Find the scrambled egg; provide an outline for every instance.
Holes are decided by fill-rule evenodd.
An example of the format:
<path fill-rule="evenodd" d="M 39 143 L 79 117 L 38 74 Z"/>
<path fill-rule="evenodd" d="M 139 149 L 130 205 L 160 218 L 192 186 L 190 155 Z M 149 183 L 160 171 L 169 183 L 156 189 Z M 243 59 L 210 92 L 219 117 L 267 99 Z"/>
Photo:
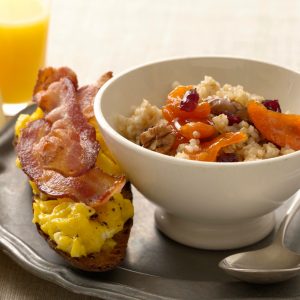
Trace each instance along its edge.
<path fill-rule="evenodd" d="M 42 110 L 43 109 L 37 108 L 31 115 L 25 114 L 21 114 L 18 118 L 16 122 L 15 129 L 15 133 L 16 137 L 19 137 L 22 129 L 26 127 L 28 123 L 36 120 L 39 119 L 43 118 L 44 114 Z"/>
<path fill-rule="evenodd" d="M 41 230 L 51 238 L 57 244 L 57 248 L 67 253 L 72 257 L 79 257 L 98 252 L 104 248 L 113 248 L 115 244 L 113 237 L 116 233 L 120 232 L 127 220 L 133 217 L 134 211 L 133 206 L 130 200 L 126 199 L 119 193 L 115 194 L 109 201 L 95 210 L 83 203 L 74 202 L 72 199 L 66 198 L 51 200 L 47 200 L 47 196 L 39 191 L 35 183 L 30 181 L 34 196 L 34 200 L 33 209 L 34 213 L 33 222 L 39 224 Z M 115 161 L 104 142 L 95 119 L 94 118 L 89 122 L 96 130 L 96 136 L 101 148 L 97 158 L 96 165 L 106 173 L 113 175 L 121 174 L 121 170 Z M 15 130 L 16 137 L 19 137 L 23 128 L 30 122 L 42 118 L 44 114 L 40 108 L 30 115 L 20 115 L 16 123 Z M 18 158 L 16 162 L 18 167 L 22 167 Z"/>
<path fill-rule="evenodd" d="M 115 234 L 122 230 L 125 222 L 133 216 L 133 207 L 130 200 L 126 199 L 120 194 L 116 194 L 105 204 L 96 210 L 82 203 L 76 203 L 69 199 L 63 199 L 43 201 L 36 197 L 33 205 L 34 213 L 33 222 L 39 224 L 43 232 L 47 234 L 50 238 L 56 242 L 57 248 L 65 252 L 69 253 L 71 257 L 76 257 L 85 256 L 91 253 L 99 252 L 105 243 L 108 246 L 113 247 L 115 243 L 112 239 Z"/>

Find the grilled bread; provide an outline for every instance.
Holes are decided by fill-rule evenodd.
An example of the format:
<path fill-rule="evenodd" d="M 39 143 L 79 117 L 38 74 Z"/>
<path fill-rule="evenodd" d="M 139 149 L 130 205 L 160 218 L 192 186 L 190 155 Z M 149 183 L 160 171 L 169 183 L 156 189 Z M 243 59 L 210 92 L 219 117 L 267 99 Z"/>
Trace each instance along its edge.
<path fill-rule="evenodd" d="M 132 195 L 130 185 L 103 140 L 93 113 L 93 103 L 94 97 L 102 84 L 112 76 L 111 72 L 104 74 L 96 84 L 78 88 L 76 73 L 67 68 L 47 68 L 40 71 L 34 93 L 33 100 L 39 105 L 32 115 L 20 115 L 15 126 L 16 138 L 17 166 L 21 168 L 29 178 L 33 193 L 33 221 L 36 225 L 38 231 L 53 249 L 73 266 L 82 270 L 100 272 L 111 270 L 117 266 L 124 259 L 128 240 L 133 222 L 133 214 Z"/>

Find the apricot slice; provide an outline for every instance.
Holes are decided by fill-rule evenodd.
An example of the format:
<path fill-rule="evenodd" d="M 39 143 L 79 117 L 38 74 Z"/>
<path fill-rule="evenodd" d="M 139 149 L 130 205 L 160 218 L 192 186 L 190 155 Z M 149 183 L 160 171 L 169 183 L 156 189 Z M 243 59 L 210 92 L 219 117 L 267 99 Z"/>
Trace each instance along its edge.
<path fill-rule="evenodd" d="M 235 144 L 246 141 L 248 137 L 245 133 L 239 132 L 227 132 L 229 133 L 224 133 L 215 138 L 208 142 L 200 144 L 202 149 L 200 153 L 193 154 L 189 154 L 190 158 L 191 159 L 195 160 L 204 161 L 215 162 L 218 154 L 221 149 L 227 146 Z"/>
<path fill-rule="evenodd" d="M 209 103 L 205 102 L 201 102 L 197 105 L 196 109 L 190 112 L 188 112 L 181 110 L 179 106 L 180 102 L 176 103 L 172 103 L 165 105 L 162 109 L 163 116 L 168 122 L 172 122 L 176 119 L 178 119 L 182 121 L 191 120 L 198 120 L 208 118 L 208 117 L 210 113 L 210 107 Z"/>
<path fill-rule="evenodd" d="M 202 139 L 211 137 L 215 135 L 216 134 L 216 130 L 214 127 L 214 126 L 201 122 L 189 122 L 182 126 L 179 131 L 181 135 L 188 139 L 197 138 Z M 199 136 L 195 136 L 195 132 L 199 134 Z"/>
<path fill-rule="evenodd" d="M 181 100 L 186 92 L 192 89 L 194 87 L 191 85 L 187 85 L 189 86 L 178 86 L 169 93 L 167 99 L 167 104 L 172 102 L 175 101 Z"/>
<path fill-rule="evenodd" d="M 277 112 L 272 111 L 267 109 L 264 105 L 256 101 L 250 101 L 247 106 L 248 113 L 251 120 L 255 126 L 265 139 L 281 147 L 289 147 L 295 150 L 300 150 L 300 116 L 291 114 L 284 114 Z"/>
<path fill-rule="evenodd" d="M 162 109 L 163 116 L 169 123 L 177 119 L 181 121 L 194 120 L 207 119 L 211 111 L 210 105 L 206 102 L 199 102 L 195 109 L 191 111 L 187 111 L 180 109 L 180 105 L 181 101 L 186 93 L 193 88 L 192 84 L 187 86 L 179 86 L 177 87 L 169 93 L 166 101 L 166 105 Z"/>

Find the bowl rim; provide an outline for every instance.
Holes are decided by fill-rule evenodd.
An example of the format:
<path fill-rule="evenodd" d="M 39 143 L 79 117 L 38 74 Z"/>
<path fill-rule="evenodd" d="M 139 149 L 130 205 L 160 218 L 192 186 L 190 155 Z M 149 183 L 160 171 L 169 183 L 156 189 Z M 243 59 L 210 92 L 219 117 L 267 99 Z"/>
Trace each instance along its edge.
<path fill-rule="evenodd" d="M 144 154 L 146 157 L 169 161 L 171 164 L 184 165 L 218 168 L 221 166 L 227 168 L 238 166 L 254 166 L 258 164 L 261 165 L 269 164 L 273 162 L 280 162 L 300 156 L 300 150 L 277 157 L 259 160 L 235 162 L 210 162 L 191 160 L 170 156 L 153 151 L 136 144 L 123 136 L 111 126 L 110 126 L 102 112 L 101 107 L 102 98 L 107 89 L 111 86 L 111 84 L 130 73 L 150 66 L 168 62 L 184 60 L 207 59 L 212 60 L 217 59 L 223 59 L 235 61 L 241 61 L 266 65 L 290 72 L 299 77 L 300 73 L 280 65 L 250 58 L 226 56 L 211 56 L 179 56 L 163 59 L 151 61 L 143 64 L 139 64 L 124 70 L 109 80 L 100 88 L 95 97 L 93 108 L 94 110 L 94 114 L 101 130 L 103 128 L 119 143 L 133 151 L 138 151 Z"/>

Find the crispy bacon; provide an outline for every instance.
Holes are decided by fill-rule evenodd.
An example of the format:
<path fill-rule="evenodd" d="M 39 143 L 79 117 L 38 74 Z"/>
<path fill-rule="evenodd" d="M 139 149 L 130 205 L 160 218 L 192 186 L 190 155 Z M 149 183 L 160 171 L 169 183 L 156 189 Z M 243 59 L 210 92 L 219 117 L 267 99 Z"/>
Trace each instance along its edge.
<path fill-rule="evenodd" d="M 95 85 L 85 86 L 77 91 L 77 79 L 75 73 L 67 68 L 56 69 L 52 68 L 47 68 L 40 72 L 35 89 L 34 101 L 41 107 L 45 114 L 44 118 L 29 123 L 22 131 L 16 148 L 23 170 L 38 187 L 40 191 L 53 198 L 70 197 L 75 201 L 82 202 L 93 207 L 97 207 L 108 200 L 115 193 L 121 191 L 126 181 L 125 176 L 110 176 L 94 165 L 99 151 L 99 145 L 96 139 L 95 129 L 87 122 L 93 115 L 93 100 L 100 87 L 112 76 L 111 72 L 105 73 Z"/>
<path fill-rule="evenodd" d="M 92 85 L 88 85 L 80 88 L 77 93 L 78 100 L 80 104 L 82 112 L 87 119 L 91 119 L 94 115 L 93 107 L 94 99 L 98 91 L 103 85 L 107 81 L 112 78 L 112 72 L 108 72 L 104 74 L 103 74 L 96 83 L 96 84 Z"/>
<path fill-rule="evenodd" d="M 40 91 L 45 91 L 51 83 L 58 81 L 62 78 L 69 78 L 73 84 L 76 89 L 78 88 L 78 84 L 77 77 L 74 71 L 67 67 L 62 67 L 57 69 L 52 67 L 46 67 L 46 68 L 39 70 L 38 76 L 36 84 L 34 88 L 34 100 L 33 98 L 34 102 L 36 97 Z"/>
<path fill-rule="evenodd" d="M 125 183 L 125 176 L 111 176 L 105 173 L 100 169 L 95 167 L 80 176 L 72 177 L 73 176 L 66 177 L 56 171 L 43 168 L 42 161 L 37 150 L 38 146 L 35 144 L 39 144 L 50 131 L 51 126 L 50 123 L 43 119 L 39 119 L 28 124 L 28 126 L 23 130 L 19 141 L 17 145 L 17 152 L 24 172 L 28 175 L 30 179 L 36 183 L 40 191 L 48 195 L 53 198 L 69 197 L 76 201 L 85 203 L 90 206 L 96 207 L 106 202 L 114 194 L 121 191 Z"/>
<path fill-rule="evenodd" d="M 83 114 L 76 98 L 76 91 L 71 81 L 67 78 L 62 78 L 60 81 L 50 84 L 47 89 L 39 99 L 39 104 L 45 113 L 45 120 L 52 124 L 51 131 L 45 136 L 41 140 L 35 147 L 35 154 L 40 156 L 43 168 L 54 170 L 65 176 L 78 176 L 84 173 L 88 170 L 92 168 L 95 164 L 99 150 L 99 144 L 96 139 L 96 133 L 94 128 L 88 123 Z M 47 109 L 51 107 L 50 111 Z"/>
<path fill-rule="evenodd" d="M 36 102 L 43 111 L 47 112 L 51 111 L 58 106 L 59 97 L 57 97 L 57 92 L 53 86 L 51 93 L 47 88 L 53 83 L 59 81 L 63 78 L 69 78 L 73 84 L 76 90 L 77 86 L 77 78 L 75 73 L 70 69 L 65 67 L 57 69 L 52 68 L 51 66 L 40 71 L 39 74 L 37 83 L 35 87 L 35 94 L 33 98 L 34 102 Z M 77 99 L 80 105 L 83 114 L 87 120 L 91 119 L 94 115 L 93 108 L 94 98 L 99 90 L 103 85 L 107 81 L 112 78 L 112 72 L 110 71 L 104 74 L 99 78 L 95 84 L 83 86 L 77 90 Z"/>
<path fill-rule="evenodd" d="M 43 137 L 47 135 L 51 131 L 51 126 L 48 122 L 43 119 L 39 119 L 28 124 L 26 128 L 22 130 L 22 134 L 19 138 L 16 148 L 18 156 L 20 160 L 23 171 L 33 180 L 40 177 L 42 174 L 41 162 L 39 162 L 39 156 L 33 156 L 34 149 L 35 145 L 39 143 Z"/>
<path fill-rule="evenodd" d="M 113 77 L 113 73 L 110 71 L 105 73 L 97 80 L 96 85 L 98 88 L 99 89 L 110 79 Z"/>
<path fill-rule="evenodd" d="M 82 87 L 78 90 L 77 94 L 77 98 L 80 105 L 82 111 L 86 119 L 88 119 L 88 120 L 94 117 L 94 113 L 93 108 L 94 98 L 98 91 L 98 89 L 96 86 L 92 85 L 89 85 Z"/>
<path fill-rule="evenodd" d="M 79 177 L 64 177 L 60 174 L 56 172 L 48 170 L 45 170 L 41 179 L 39 179 L 36 183 L 40 191 L 55 198 L 68 197 L 78 202 L 82 202 L 92 207 L 98 207 L 109 200 L 114 194 L 120 192 L 125 184 L 126 181 L 124 176 L 111 176 L 105 173 L 99 168 L 95 167 Z"/>

